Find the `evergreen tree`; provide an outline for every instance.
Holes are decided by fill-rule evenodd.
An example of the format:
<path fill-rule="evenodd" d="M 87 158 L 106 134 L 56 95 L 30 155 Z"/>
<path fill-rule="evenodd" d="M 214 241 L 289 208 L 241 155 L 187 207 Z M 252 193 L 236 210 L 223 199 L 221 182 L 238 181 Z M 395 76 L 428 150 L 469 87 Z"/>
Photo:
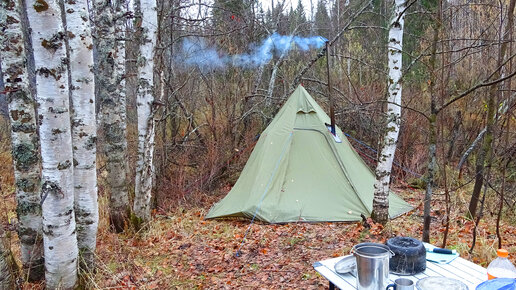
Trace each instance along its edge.
<path fill-rule="evenodd" d="M 317 35 L 322 36 L 326 38 L 329 38 L 330 32 L 330 19 L 327 8 L 326 9 L 326 4 L 324 0 L 319 0 L 317 6 L 317 10 L 315 16 L 315 24 L 314 28 Z"/>

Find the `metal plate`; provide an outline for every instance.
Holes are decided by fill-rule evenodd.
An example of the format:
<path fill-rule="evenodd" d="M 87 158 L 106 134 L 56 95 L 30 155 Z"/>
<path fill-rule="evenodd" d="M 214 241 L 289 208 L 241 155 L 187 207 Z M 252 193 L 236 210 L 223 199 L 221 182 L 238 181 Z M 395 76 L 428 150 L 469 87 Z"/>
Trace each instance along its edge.
<path fill-rule="evenodd" d="M 452 278 L 435 276 L 437 277 L 427 277 L 420 280 L 416 283 L 416 288 L 419 290 L 433 290 L 437 289 L 456 290 L 468 290 L 467 285 L 460 281 Z"/>

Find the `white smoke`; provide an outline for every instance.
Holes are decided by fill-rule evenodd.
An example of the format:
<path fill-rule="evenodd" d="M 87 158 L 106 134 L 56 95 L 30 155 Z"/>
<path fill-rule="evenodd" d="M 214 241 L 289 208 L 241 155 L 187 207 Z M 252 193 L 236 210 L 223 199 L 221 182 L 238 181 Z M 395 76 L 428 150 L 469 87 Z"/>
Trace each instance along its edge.
<path fill-rule="evenodd" d="M 285 36 L 274 33 L 266 39 L 262 41 L 259 46 L 254 45 L 250 47 L 250 52 L 242 54 L 230 55 L 213 47 L 208 46 L 202 38 L 194 37 L 188 37 L 183 41 L 179 51 L 175 55 L 175 59 L 178 64 L 182 64 L 188 67 L 192 66 L 196 66 L 203 70 L 211 70 L 224 69 L 228 66 L 247 68 L 255 68 L 267 63 L 271 60 L 274 55 L 281 55 L 290 51 L 294 46 L 298 49 L 304 51 L 321 48 L 327 40 L 323 37 L 319 36 L 308 37 L 290 36 Z"/>

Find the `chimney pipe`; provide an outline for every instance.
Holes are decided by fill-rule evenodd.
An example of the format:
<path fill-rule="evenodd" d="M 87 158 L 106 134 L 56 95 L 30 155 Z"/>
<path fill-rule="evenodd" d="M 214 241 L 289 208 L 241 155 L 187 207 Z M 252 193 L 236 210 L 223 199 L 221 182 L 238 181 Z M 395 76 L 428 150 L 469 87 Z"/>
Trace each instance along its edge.
<path fill-rule="evenodd" d="M 326 48 L 327 68 L 327 77 L 328 93 L 330 109 L 331 130 L 332 135 L 336 135 L 335 124 L 335 123 L 334 102 L 332 96 L 332 89 L 330 79 L 330 56 L 329 52 L 330 48 L 330 44 L 328 40 L 326 43 Z"/>

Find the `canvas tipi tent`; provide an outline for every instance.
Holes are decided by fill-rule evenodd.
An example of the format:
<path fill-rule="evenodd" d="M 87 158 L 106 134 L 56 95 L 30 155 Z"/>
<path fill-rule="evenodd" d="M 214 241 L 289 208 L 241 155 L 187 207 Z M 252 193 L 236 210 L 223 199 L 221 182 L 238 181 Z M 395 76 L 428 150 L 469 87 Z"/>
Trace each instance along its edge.
<path fill-rule="evenodd" d="M 286 102 L 260 137 L 238 180 L 227 196 L 211 208 L 206 218 L 231 217 L 240 217 L 255 218 L 269 223 L 339 221 L 354 221 L 361 220 L 361 215 L 370 216 L 372 210 L 374 174 L 354 150 L 339 128 L 336 128 L 336 137 L 331 134 L 325 124 L 330 122 L 329 117 L 302 86 L 299 86 Z M 412 207 L 392 192 L 389 197 L 389 213 L 392 218 L 409 211 Z"/>

